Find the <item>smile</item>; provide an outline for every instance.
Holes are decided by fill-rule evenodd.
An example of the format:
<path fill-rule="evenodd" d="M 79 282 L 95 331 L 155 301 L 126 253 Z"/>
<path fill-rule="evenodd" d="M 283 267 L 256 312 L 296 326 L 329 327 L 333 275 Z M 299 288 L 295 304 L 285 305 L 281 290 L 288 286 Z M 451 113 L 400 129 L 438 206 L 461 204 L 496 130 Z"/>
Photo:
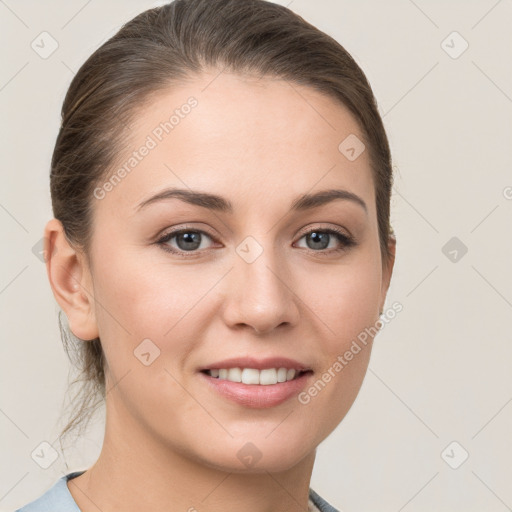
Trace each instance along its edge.
<path fill-rule="evenodd" d="M 299 377 L 305 371 L 298 371 L 294 369 L 282 367 L 278 368 L 268 368 L 260 370 L 253 368 L 245 368 L 236 367 L 232 368 L 226 368 L 205 370 L 204 372 L 211 377 L 238 383 L 242 383 L 248 385 L 273 385 L 293 380 Z"/>

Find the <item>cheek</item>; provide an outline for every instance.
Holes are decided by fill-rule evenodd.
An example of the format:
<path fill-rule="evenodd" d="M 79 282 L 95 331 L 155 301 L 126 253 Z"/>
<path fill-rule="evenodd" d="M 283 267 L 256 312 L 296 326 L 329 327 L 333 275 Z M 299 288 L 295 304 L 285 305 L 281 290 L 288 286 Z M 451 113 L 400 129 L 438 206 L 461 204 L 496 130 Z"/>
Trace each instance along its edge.
<path fill-rule="evenodd" d="M 144 338 L 160 339 L 179 322 L 194 305 L 202 294 L 202 290 L 207 284 L 191 275 L 191 267 L 173 267 L 160 263 L 154 263 L 135 252 L 127 258 L 110 259 L 108 265 L 102 264 L 97 266 L 95 274 L 95 296 L 100 305 L 98 319 L 99 326 L 103 331 L 104 337 L 108 336 L 110 330 Z"/>
<path fill-rule="evenodd" d="M 108 365 L 107 377 L 109 386 L 114 389 L 111 399 L 128 410 L 142 422 L 157 423 L 167 404 L 175 404 L 183 414 L 186 404 L 183 398 L 183 390 L 178 383 L 181 370 L 193 345 L 193 340 L 201 338 L 196 330 L 200 324 L 191 322 L 194 317 L 195 305 L 208 288 L 208 282 L 198 284 L 179 268 L 155 264 L 146 260 L 146 265 L 142 265 L 143 258 L 134 251 L 134 256 L 115 259 L 111 258 L 95 266 L 95 278 L 96 315 L 101 339 Z M 170 419 L 175 420 L 175 412 L 167 411 Z"/>
<path fill-rule="evenodd" d="M 149 385 L 158 388 L 158 379 L 171 380 L 160 389 L 167 389 L 172 393 L 174 382 L 164 370 L 181 372 L 185 368 L 189 355 L 205 337 L 204 333 L 211 319 L 216 313 L 216 304 L 212 304 L 208 293 L 227 270 L 217 267 L 201 273 L 195 265 L 178 265 L 154 260 L 134 251 L 129 258 L 127 250 L 124 257 L 106 258 L 100 264 L 95 266 L 95 295 L 97 299 L 96 316 L 100 335 L 109 367 L 117 379 L 131 370 L 133 381 L 136 374 L 144 379 L 151 378 Z M 144 367 L 136 355 L 148 353 L 151 360 L 156 357 L 149 367 Z"/>
<path fill-rule="evenodd" d="M 324 335 L 317 338 L 323 354 L 322 367 L 310 387 L 305 389 L 299 400 L 304 407 L 314 409 L 320 419 L 317 428 L 326 435 L 340 422 L 352 405 L 361 387 L 369 362 L 373 338 L 378 331 L 374 323 L 378 320 L 378 310 L 380 299 L 381 281 L 380 260 L 369 254 L 368 258 L 361 257 L 354 264 L 334 267 L 331 272 L 309 273 L 308 283 L 314 282 L 315 286 L 302 286 L 302 297 L 320 321 L 317 325 L 322 328 Z"/>
<path fill-rule="evenodd" d="M 362 280 L 355 277 L 330 279 L 326 285 L 329 291 L 315 309 L 328 328 L 326 335 L 318 338 L 319 350 L 323 354 L 321 367 L 310 384 L 297 398 L 305 418 L 311 421 L 311 432 L 315 434 L 317 443 L 327 437 L 346 415 L 352 406 L 361 388 L 368 367 L 372 346 L 373 337 L 378 331 L 373 331 L 378 300 L 376 296 L 378 288 L 372 280 Z"/>
<path fill-rule="evenodd" d="M 346 350 L 352 340 L 367 328 L 374 325 L 378 318 L 378 311 L 381 294 L 381 280 L 380 261 L 370 257 L 359 259 L 356 263 L 344 266 L 333 266 L 328 272 L 324 269 L 320 272 L 310 273 L 307 282 L 302 284 L 301 297 L 322 322 L 328 334 L 325 338 L 325 352 L 332 356 Z M 311 286 L 312 281 L 315 285 Z"/>

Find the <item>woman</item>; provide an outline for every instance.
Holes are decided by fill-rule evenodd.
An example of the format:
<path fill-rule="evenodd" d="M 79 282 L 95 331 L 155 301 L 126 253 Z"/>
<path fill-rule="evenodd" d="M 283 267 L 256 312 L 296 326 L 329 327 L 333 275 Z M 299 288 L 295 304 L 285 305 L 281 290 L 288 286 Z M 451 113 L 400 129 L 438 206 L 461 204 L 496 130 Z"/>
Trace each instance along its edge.
<path fill-rule="evenodd" d="M 47 270 L 53 293 L 68 321 L 71 335 L 79 339 L 85 374 L 106 401 L 106 426 L 102 452 L 93 467 L 65 475 L 45 494 L 19 510 L 79 510 L 83 512 L 153 510 L 336 511 L 309 487 L 317 446 L 336 428 L 353 404 L 363 380 L 391 278 L 396 241 L 389 224 L 392 171 L 387 139 L 369 83 L 356 63 L 338 43 L 284 7 L 260 0 L 177 0 L 171 4 L 146 11 L 129 22 L 88 59 L 72 81 L 62 109 L 62 123 L 52 158 L 51 189 L 54 215 L 45 228 Z M 68 427 L 83 419 L 83 409 Z"/>

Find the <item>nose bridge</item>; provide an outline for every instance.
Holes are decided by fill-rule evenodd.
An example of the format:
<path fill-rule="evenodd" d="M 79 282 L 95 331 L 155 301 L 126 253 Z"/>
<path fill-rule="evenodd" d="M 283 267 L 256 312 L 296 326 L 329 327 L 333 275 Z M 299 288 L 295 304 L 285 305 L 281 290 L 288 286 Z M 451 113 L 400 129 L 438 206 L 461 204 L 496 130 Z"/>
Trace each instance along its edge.
<path fill-rule="evenodd" d="M 234 261 L 234 271 L 231 276 L 229 295 L 225 312 L 227 321 L 232 325 L 244 323 L 250 326 L 259 332 L 266 332 L 283 323 L 291 324 L 297 321 L 298 313 L 293 294 L 289 287 L 286 263 L 274 246 L 271 236 L 260 236 L 258 240 L 254 237 L 248 236 L 237 246 Z"/>

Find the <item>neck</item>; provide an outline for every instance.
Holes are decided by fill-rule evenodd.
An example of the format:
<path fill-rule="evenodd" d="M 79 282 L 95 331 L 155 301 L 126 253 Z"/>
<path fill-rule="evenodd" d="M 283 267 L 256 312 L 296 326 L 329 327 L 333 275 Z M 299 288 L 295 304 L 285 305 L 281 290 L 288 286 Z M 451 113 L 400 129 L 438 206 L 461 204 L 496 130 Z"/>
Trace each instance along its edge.
<path fill-rule="evenodd" d="M 123 417 L 122 422 L 115 420 L 115 416 L 109 416 L 107 403 L 107 417 L 104 442 L 99 458 L 89 470 L 68 482 L 69 491 L 82 512 L 112 512 L 120 510 L 128 512 L 150 509 L 154 512 L 172 512 L 176 511 L 191 512 L 222 512 L 244 508 L 244 512 L 271 512 L 278 510 L 285 512 L 307 512 L 310 480 L 315 456 L 314 450 L 294 466 L 284 471 L 272 472 L 263 469 L 258 472 L 245 472 L 209 466 L 151 436 L 132 417 Z"/>

